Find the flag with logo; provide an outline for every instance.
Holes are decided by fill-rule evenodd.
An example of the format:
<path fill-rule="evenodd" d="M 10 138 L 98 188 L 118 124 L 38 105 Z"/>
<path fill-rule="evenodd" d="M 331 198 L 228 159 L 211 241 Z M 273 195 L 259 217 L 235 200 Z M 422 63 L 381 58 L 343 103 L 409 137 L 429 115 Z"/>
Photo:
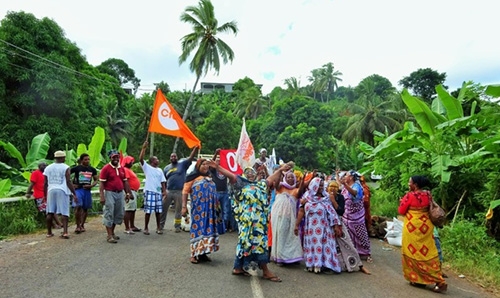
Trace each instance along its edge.
<path fill-rule="evenodd" d="M 160 89 L 158 88 L 152 114 L 148 131 L 157 133 L 167 135 L 183 138 L 187 146 L 191 148 L 202 145 L 200 141 L 192 132 L 165 97 Z"/>
<path fill-rule="evenodd" d="M 226 169 L 230 171 L 234 174 L 239 175 L 243 173 L 243 171 L 237 162 L 236 157 L 236 149 L 224 149 L 219 151 L 220 160 L 219 164 L 221 167 Z"/>
<path fill-rule="evenodd" d="M 239 141 L 238 147 L 236 151 L 236 160 L 239 165 L 242 169 L 249 167 L 253 167 L 255 163 L 255 151 L 247 132 L 246 129 L 245 119 L 243 119 L 243 123 Z"/>

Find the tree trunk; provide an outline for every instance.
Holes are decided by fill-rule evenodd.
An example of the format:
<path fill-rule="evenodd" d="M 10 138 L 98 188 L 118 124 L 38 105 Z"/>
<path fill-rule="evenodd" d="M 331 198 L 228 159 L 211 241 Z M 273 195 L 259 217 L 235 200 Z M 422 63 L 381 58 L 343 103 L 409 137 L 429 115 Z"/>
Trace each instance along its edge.
<path fill-rule="evenodd" d="M 188 112 L 193 102 L 194 98 L 195 90 L 198 82 L 200 78 L 200 75 L 198 75 L 196 79 L 195 83 L 193 87 L 192 92 L 186 106 L 182 119 L 185 123 L 186 118 L 187 120 Z M 177 137 L 175 141 L 172 153 L 176 153 L 177 147 L 178 147 L 179 137 Z"/>

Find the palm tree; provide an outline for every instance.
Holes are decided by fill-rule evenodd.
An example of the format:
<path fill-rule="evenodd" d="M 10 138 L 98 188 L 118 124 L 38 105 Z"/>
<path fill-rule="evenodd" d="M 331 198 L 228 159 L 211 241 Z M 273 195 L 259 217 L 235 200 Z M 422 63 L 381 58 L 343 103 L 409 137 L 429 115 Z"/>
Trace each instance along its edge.
<path fill-rule="evenodd" d="M 347 125 L 348 127 L 341 137 L 347 142 L 352 143 L 357 140 L 361 140 L 373 146 L 374 144 L 374 133 L 375 131 L 392 133 L 402 128 L 402 123 L 399 119 L 401 118 L 401 110 L 395 110 L 395 101 L 383 99 L 375 93 L 375 83 L 371 80 L 363 80 L 358 87 L 360 98 L 356 101 L 359 103 L 353 103 L 348 106 L 353 114 L 349 120 Z"/>
<path fill-rule="evenodd" d="M 309 81 L 312 82 L 312 88 L 315 95 L 318 91 L 320 94 L 322 102 L 323 100 L 323 93 L 327 93 L 327 101 L 329 101 L 330 96 L 338 87 L 338 82 L 343 80 L 339 77 L 343 74 L 339 71 L 334 70 L 334 65 L 330 62 L 322 66 L 322 68 L 315 69 L 311 71 L 312 76 L 308 77 Z"/>
<path fill-rule="evenodd" d="M 295 96 L 300 94 L 300 80 L 295 77 L 291 77 L 286 79 L 285 78 L 284 82 L 286 86 L 286 91 L 291 98 L 292 98 Z"/>
<path fill-rule="evenodd" d="M 196 87 L 201 76 L 206 74 L 209 70 L 213 68 L 218 75 L 220 68 L 220 57 L 225 64 L 234 60 L 234 52 L 224 41 L 217 37 L 217 34 L 231 32 L 236 35 L 238 31 L 237 24 L 235 21 L 228 22 L 218 27 L 218 21 L 215 17 L 214 11 L 214 7 L 210 0 L 200 0 L 197 6 L 188 6 L 180 16 L 180 20 L 192 26 L 193 32 L 188 34 L 181 38 L 182 53 L 179 59 L 179 64 L 183 64 L 194 51 L 194 56 L 189 65 L 191 71 L 196 74 L 196 80 L 192 90 L 190 98 L 186 106 L 183 116 L 183 120 L 186 120 L 193 100 Z M 177 138 L 172 152 L 176 152 L 179 138 Z"/>
<path fill-rule="evenodd" d="M 239 98 L 235 110 L 237 116 L 244 118 L 256 119 L 260 115 L 269 108 L 268 98 L 262 96 L 260 89 L 256 87 L 252 87 L 245 90 L 239 94 Z"/>

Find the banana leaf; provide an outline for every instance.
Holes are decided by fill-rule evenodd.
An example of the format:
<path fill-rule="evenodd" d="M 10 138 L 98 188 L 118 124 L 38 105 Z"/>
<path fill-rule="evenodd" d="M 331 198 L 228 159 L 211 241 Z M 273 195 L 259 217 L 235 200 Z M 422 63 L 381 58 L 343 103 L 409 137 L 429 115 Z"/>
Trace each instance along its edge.
<path fill-rule="evenodd" d="M 419 99 L 410 95 L 408 91 L 405 88 L 402 92 L 402 98 L 405 104 L 409 110 L 414 116 L 423 132 L 431 136 L 435 135 L 435 126 L 441 123 L 437 113 L 433 113 L 426 103 Z"/>
<path fill-rule="evenodd" d="M 105 141 L 105 130 L 99 126 L 95 128 L 95 132 L 90 143 L 88 147 L 88 153 L 90 156 L 90 163 L 92 167 L 97 168 L 100 162 L 101 154 L 102 149 Z"/>
<path fill-rule="evenodd" d="M 3 179 L 1 180 L 0 181 L 0 197 L 5 197 L 6 194 L 10 191 L 11 185 L 11 180 L 9 179 Z"/>
<path fill-rule="evenodd" d="M 432 165 L 431 170 L 435 177 L 436 176 L 441 176 L 441 181 L 446 183 L 450 181 L 451 173 L 452 172 L 448 171 L 448 167 L 452 164 L 452 161 L 449 155 L 436 155 L 431 158 L 431 163 Z"/>
<path fill-rule="evenodd" d="M 123 137 L 120 142 L 120 143 L 118 147 L 118 151 L 122 153 L 124 156 L 128 154 L 126 153 L 127 147 L 127 138 Z"/>
<path fill-rule="evenodd" d="M 34 164 L 37 165 L 33 168 L 26 168 L 29 170 L 36 169 L 37 167 L 38 161 L 46 158 L 49 148 L 50 141 L 51 139 L 48 133 L 43 133 L 45 134 L 40 134 L 36 136 L 32 139 L 31 145 L 26 156 L 26 164 L 30 166 Z"/>
<path fill-rule="evenodd" d="M 500 206 L 500 200 L 495 200 L 491 202 L 490 203 L 490 207 L 488 208 L 493 209 L 494 209 L 499 206 Z"/>
<path fill-rule="evenodd" d="M 438 95 L 438 99 L 441 101 L 444 106 L 446 110 L 447 120 L 451 120 L 464 117 L 464 114 L 463 109 L 461 103 L 457 99 L 450 95 L 442 85 L 439 85 L 435 88 Z"/>
<path fill-rule="evenodd" d="M 77 150 L 76 154 L 79 158 L 81 154 L 86 153 L 88 152 L 87 147 L 85 144 L 80 143 L 79 145 L 78 143 Z"/>
<path fill-rule="evenodd" d="M 486 88 L 485 93 L 490 96 L 495 97 L 500 97 L 500 85 L 498 84 L 494 85 L 488 85 Z"/>
<path fill-rule="evenodd" d="M 22 155 L 16 147 L 11 143 L 10 142 L 6 143 L 2 141 L 0 141 L 0 146 L 4 148 L 10 155 L 18 160 L 22 168 L 26 167 L 26 163 Z"/>

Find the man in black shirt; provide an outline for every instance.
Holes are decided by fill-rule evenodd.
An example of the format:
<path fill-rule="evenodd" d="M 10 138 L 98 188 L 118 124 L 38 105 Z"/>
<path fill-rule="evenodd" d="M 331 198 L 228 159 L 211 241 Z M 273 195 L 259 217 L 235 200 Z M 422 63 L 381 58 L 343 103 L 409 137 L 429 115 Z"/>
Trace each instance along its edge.
<path fill-rule="evenodd" d="M 218 172 L 215 168 L 210 168 L 211 175 L 213 180 L 216 185 L 217 197 L 221 206 L 222 212 L 221 216 L 224 224 L 223 226 L 223 230 L 218 232 L 223 235 L 226 231 L 230 231 L 236 230 L 236 222 L 232 213 L 231 202 L 229 197 L 228 186 L 228 182 L 226 177 Z M 220 158 L 220 148 L 216 150 L 213 158 L 219 166 Z"/>
<path fill-rule="evenodd" d="M 79 159 L 79 165 L 71 168 L 70 173 L 74 175 L 73 181 L 74 183 L 77 200 L 72 202 L 72 205 L 75 209 L 75 218 L 76 226 L 75 233 L 78 234 L 85 231 L 84 225 L 88 214 L 88 209 L 92 209 L 92 199 L 91 190 L 98 182 L 97 170 L 94 167 L 90 166 L 90 156 L 86 153 L 82 153 Z"/>

